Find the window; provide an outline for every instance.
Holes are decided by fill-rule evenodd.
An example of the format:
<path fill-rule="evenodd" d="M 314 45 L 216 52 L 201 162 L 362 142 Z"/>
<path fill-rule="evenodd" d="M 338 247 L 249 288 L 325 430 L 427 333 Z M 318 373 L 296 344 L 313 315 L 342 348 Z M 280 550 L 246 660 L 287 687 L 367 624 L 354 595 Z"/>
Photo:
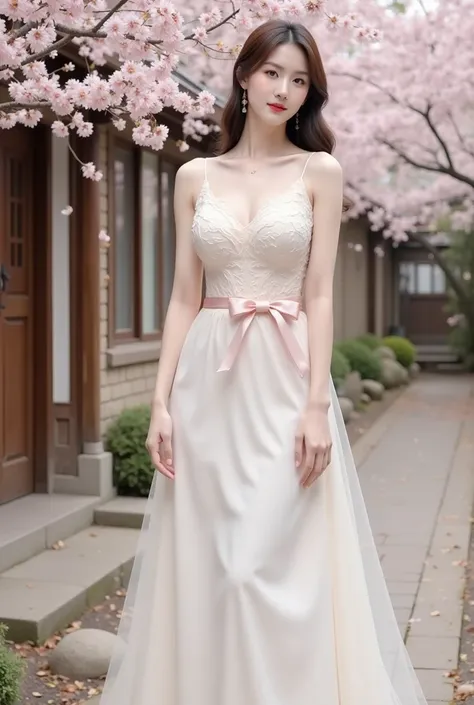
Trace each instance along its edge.
<path fill-rule="evenodd" d="M 401 262 L 399 266 L 399 282 L 400 290 L 404 293 L 425 295 L 440 294 L 446 293 L 446 284 L 445 275 L 442 269 L 436 263 L 418 262 Z"/>
<path fill-rule="evenodd" d="M 171 293 L 174 271 L 175 241 L 173 203 L 175 178 L 178 166 L 163 154 L 137 148 L 133 144 L 118 141 L 113 143 L 110 175 L 111 201 L 111 252 L 113 257 L 111 291 L 111 324 L 110 331 L 112 344 L 142 340 L 159 339 Z"/>

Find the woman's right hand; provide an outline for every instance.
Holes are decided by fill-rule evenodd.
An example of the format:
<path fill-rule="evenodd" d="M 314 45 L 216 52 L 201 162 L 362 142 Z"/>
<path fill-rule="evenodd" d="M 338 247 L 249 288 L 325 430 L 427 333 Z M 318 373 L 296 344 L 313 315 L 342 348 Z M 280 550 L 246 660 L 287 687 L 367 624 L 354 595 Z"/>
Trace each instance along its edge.
<path fill-rule="evenodd" d="M 170 479 L 174 479 L 175 474 L 173 465 L 172 442 L 172 420 L 170 415 L 166 408 L 153 409 L 153 411 L 147 438 L 146 441 L 146 447 L 149 453 L 152 463 L 157 470 Z"/>

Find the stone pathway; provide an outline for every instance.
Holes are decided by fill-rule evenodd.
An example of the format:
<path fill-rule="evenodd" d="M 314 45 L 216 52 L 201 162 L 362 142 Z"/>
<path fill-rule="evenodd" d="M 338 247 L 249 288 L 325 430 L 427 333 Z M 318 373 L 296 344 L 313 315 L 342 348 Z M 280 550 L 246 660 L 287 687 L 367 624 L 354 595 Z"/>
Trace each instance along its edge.
<path fill-rule="evenodd" d="M 465 578 L 465 562 L 468 556 L 474 483 L 474 377 L 423 375 L 396 401 L 392 407 L 355 446 L 354 453 L 372 527 L 395 610 L 410 656 L 430 705 L 441 705 L 453 699 L 453 684 L 445 675 L 457 667 L 462 626 L 462 596 Z"/>

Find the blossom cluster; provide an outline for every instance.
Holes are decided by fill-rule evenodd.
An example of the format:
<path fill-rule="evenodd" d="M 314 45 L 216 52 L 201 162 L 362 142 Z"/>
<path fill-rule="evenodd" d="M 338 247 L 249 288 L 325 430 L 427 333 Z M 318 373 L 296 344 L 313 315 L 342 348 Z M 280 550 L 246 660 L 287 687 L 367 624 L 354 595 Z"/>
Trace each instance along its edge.
<path fill-rule="evenodd" d="M 473 75 L 474 57 L 472 0 L 444 0 L 429 4 L 404 2 L 410 11 L 397 14 L 381 10 L 374 20 L 384 38 L 380 45 L 359 44 L 354 52 L 327 52 L 326 70 L 328 74 L 330 99 L 326 117 L 337 137 L 336 156 L 340 156 L 347 184 L 347 195 L 354 205 L 345 215 L 346 220 L 366 214 L 373 230 L 382 232 L 385 237 L 400 242 L 420 233 L 453 230 L 474 231 L 474 134 Z"/>
<path fill-rule="evenodd" d="M 180 150 L 188 149 L 188 139 L 199 140 L 213 128 L 206 124 L 206 118 L 214 113 L 215 91 L 203 89 L 194 97 L 180 87 L 175 71 L 183 66 L 196 79 L 202 78 L 209 61 L 214 61 L 214 75 L 220 76 L 222 65 L 215 58 L 234 58 L 246 34 L 263 21 L 273 17 L 286 17 L 313 22 L 319 20 L 331 30 L 352 31 L 361 40 L 376 39 L 376 31 L 362 26 L 356 15 L 334 11 L 351 4 L 350 0 L 244 0 L 218 3 L 159 0 L 6 0 L 0 2 L 0 36 L 0 81 L 8 86 L 9 100 L 0 103 L 0 129 L 9 129 L 18 124 L 34 128 L 41 120 L 46 109 L 56 115 L 51 127 L 55 135 L 67 139 L 73 131 L 80 137 L 91 136 L 94 126 L 87 113 L 91 111 L 107 112 L 117 130 L 123 130 L 129 121 L 133 126 L 133 138 L 137 144 L 160 150 L 168 137 L 168 128 L 159 122 L 159 114 L 168 107 L 183 114 L 183 138 L 179 143 Z M 83 173 L 87 178 L 100 179 L 100 173 L 93 165 L 83 164 Z M 61 60 L 61 50 L 66 46 L 76 52 L 77 61 Z M 83 68 L 78 79 L 77 65 Z"/>

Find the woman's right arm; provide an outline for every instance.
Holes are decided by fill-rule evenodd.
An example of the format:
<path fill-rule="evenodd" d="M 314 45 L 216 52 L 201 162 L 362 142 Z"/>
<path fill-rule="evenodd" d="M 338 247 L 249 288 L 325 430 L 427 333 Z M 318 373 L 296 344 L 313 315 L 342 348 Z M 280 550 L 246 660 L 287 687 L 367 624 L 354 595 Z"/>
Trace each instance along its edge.
<path fill-rule="evenodd" d="M 160 357 L 152 405 L 151 423 L 146 444 L 152 461 L 156 468 L 168 477 L 173 478 L 171 434 L 172 424 L 168 409 L 168 402 L 180 354 L 187 334 L 200 308 L 202 297 L 202 285 L 203 271 L 202 264 L 194 249 L 191 238 L 191 230 L 194 213 L 195 195 L 202 179 L 202 161 L 198 159 L 183 164 L 177 171 L 174 194 L 174 208 L 176 231 L 176 251 L 173 287 L 163 329 Z M 160 440 L 162 444 L 160 453 Z"/>

